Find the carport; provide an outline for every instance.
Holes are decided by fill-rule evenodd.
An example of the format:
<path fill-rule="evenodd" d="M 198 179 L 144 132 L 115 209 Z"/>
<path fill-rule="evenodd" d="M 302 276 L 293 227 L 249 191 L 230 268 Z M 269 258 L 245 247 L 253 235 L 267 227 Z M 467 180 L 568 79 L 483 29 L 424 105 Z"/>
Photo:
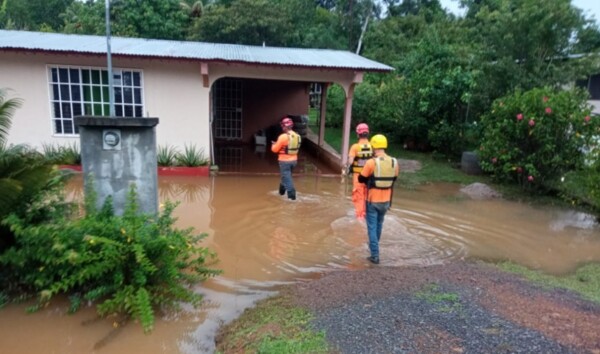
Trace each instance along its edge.
<path fill-rule="evenodd" d="M 308 117 L 311 98 L 318 103 L 318 119 L 319 125 L 317 131 L 308 131 L 303 140 L 303 150 L 307 151 L 329 165 L 332 170 L 338 171 L 346 160 L 349 146 L 352 117 L 352 105 L 355 86 L 361 83 L 365 72 L 388 72 L 393 68 L 349 52 L 329 50 L 282 48 L 251 47 L 245 46 L 250 51 L 244 62 L 212 62 L 202 66 L 204 80 L 210 84 L 211 159 L 219 165 L 232 165 L 236 159 L 244 159 L 243 155 L 247 148 L 238 147 L 242 145 L 254 145 L 257 140 L 255 136 L 262 133 L 267 143 L 264 149 L 269 154 L 269 142 L 275 138 L 278 133 L 274 128 L 282 117 L 288 115 Z M 333 84 L 339 84 L 346 94 L 343 125 L 342 150 L 341 154 L 327 147 L 324 140 L 328 88 Z M 314 100 L 316 94 L 318 99 Z"/>

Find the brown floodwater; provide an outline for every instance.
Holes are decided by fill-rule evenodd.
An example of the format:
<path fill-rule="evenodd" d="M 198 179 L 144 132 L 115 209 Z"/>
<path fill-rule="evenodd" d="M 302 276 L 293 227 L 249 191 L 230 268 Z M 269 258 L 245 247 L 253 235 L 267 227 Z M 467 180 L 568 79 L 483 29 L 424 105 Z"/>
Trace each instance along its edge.
<path fill-rule="evenodd" d="M 339 269 L 360 269 L 368 267 L 365 224 L 354 220 L 350 196 L 351 182 L 338 177 L 305 174 L 294 177 L 299 199 L 292 202 L 277 194 L 278 174 L 250 175 L 233 173 L 210 177 L 159 177 L 160 200 L 181 200 L 175 212 L 179 227 L 193 227 L 198 232 L 208 233 L 204 245 L 216 251 L 220 259 L 217 265 L 225 273 L 196 287 L 205 297 L 204 305 L 199 310 L 186 307 L 182 312 L 160 315 L 152 333 L 145 336 L 137 322 L 121 326 L 115 318 L 97 319 L 93 308 L 88 307 L 73 315 L 68 315 L 66 301 L 59 299 L 37 313 L 25 314 L 26 304 L 8 306 L 0 311 L 0 353 L 14 354 L 35 353 L 77 354 L 86 353 L 209 353 L 214 351 L 214 336 L 219 326 L 235 318 L 258 300 L 274 294 L 278 286 L 312 278 L 323 272 Z M 381 266 L 431 265 L 459 259 L 509 260 L 554 274 L 565 274 L 585 262 L 600 261 L 600 228 L 594 217 L 580 212 L 501 200 L 471 200 L 460 192 L 460 186 L 451 184 L 434 184 L 412 190 L 396 189 L 392 207 L 386 217 L 381 244 Z M 81 181 L 75 180 L 72 191 L 79 194 Z"/>

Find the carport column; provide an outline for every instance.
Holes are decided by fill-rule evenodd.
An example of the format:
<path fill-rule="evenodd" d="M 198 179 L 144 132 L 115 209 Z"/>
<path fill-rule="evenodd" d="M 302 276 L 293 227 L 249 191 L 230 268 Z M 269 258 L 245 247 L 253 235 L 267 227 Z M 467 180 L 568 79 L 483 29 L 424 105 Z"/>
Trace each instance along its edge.
<path fill-rule="evenodd" d="M 330 83 L 323 83 L 322 86 L 321 98 L 320 103 L 320 118 L 319 137 L 318 144 L 320 147 L 323 145 L 324 139 L 325 130 L 326 112 L 326 108 L 328 87 L 330 86 Z"/>
<path fill-rule="evenodd" d="M 91 188 L 97 195 L 96 206 L 101 207 L 108 196 L 112 197 L 114 210 L 116 215 L 123 215 L 127 202 L 128 194 L 132 184 L 136 185 L 139 212 L 157 214 L 158 208 L 156 134 L 155 127 L 158 123 L 158 118 L 86 117 L 75 117 L 75 124 L 79 127 L 81 154 L 84 182 L 86 192 Z"/>
<path fill-rule="evenodd" d="M 349 85 L 346 96 L 344 113 L 343 134 L 342 145 L 341 149 L 342 157 L 341 166 L 345 166 L 347 162 L 348 158 L 349 142 L 349 136 L 351 125 L 352 111 L 352 107 L 353 95 L 355 83 Z M 342 169 L 342 175 L 344 172 Z"/>

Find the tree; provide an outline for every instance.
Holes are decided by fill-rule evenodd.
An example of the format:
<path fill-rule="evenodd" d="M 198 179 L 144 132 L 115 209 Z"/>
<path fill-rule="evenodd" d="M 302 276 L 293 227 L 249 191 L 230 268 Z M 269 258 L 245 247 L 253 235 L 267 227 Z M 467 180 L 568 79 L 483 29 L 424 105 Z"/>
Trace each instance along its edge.
<path fill-rule="evenodd" d="M 388 0 L 388 12 L 390 16 L 399 16 L 416 15 L 423 11 L 427 11 L 433 13 L 439 13 L 444 12 L 439 0 Z"/>
<path fill-rule="evenodd" d="M 63 25 L 60 16 L 75 0 L 4 0 L 0 2 L 0 28 L 12 28 L 30 30 L 44 30 L 59 31 Z"/>
<path fill-rule="evenodd" d="M 193 26 L 190 37 L 197 40 L 212 42 L 259 45 L 265 43 L 272 46 L 287 45 L 287 35 L 293 30 L 293 24 L 289 22 L 278 6 L 266 0 L 238 0 L 228 6 L 224 5 L 216 5 L 211 7 Z"/>
<path fill-rule="evenodd" d="M 116 36 L 179 40 L 184 39 L 190 18 L 177 0 L 120 0 L 112 2 L 110 10 L 111 18 L 111 33 Z M 105 24 L 105 0 L 90 0 L 84 3 L 75 1 L 65 12 L 64 17 L 65 24 L 64 31 L 68 33 L 76 33 L 101 35 L 106 33 Z"/>

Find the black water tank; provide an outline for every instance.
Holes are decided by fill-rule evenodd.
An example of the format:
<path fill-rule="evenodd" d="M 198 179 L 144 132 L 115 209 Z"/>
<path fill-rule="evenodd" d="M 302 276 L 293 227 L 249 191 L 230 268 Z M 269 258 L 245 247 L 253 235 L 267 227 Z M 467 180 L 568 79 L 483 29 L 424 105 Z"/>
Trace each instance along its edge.
<path fill-rule="evenodd" d="M 466 173 L 470 175 L 478 175 L 483 173 L 480 166 L 478 157 L 477 153 L 466 151 L 462 153 L 461 162 L 461 170 Z"/>

